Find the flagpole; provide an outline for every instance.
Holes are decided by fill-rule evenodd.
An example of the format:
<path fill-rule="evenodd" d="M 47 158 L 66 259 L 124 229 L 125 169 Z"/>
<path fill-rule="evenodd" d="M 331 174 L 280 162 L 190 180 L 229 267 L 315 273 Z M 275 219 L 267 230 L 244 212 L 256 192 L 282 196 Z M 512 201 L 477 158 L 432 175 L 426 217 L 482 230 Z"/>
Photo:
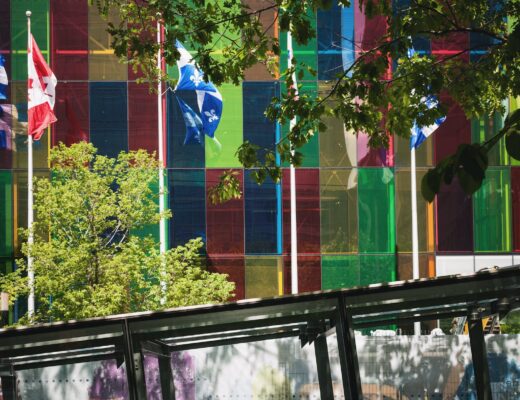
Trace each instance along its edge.
<path fill-rule="evenodd" d="M 28 181 L 27 185 L 28 195 L 28 212 L 27 216 L 28 228 L 28 246 L 27 263 L 28 285 L 29 289 L 28 302 L 28 315 L 30 319 L 34 316 L 35 308 L 34 281 L 33 259 L 31 255 L 32 247 L 34 242 L 33 223 L 34 218 L 33 211 L 33 136 L 28 132 L 27 140 L 28 152 Z M 28 10 L 26 12 L 27 19 L 28 39 L 28 69 L 29 67 L 29 59 L 32 55 L 31 34 L 31 24 L 30 19 L 32 12 Z"/>
<path fill-rule="evenodd" d="M 294 164 L 291 161 L 290 168 L 290 206 L 291 244 L 291 294 L 298 294 L 298 287 L 297 244 L 296 196 L 296 181 Z M 293 55 L 292 42 L 292 35 L 290 29 L 287 33 L 287 35 L 288 68 L 292 68 L 292 59 Z M 296 123 L 296 118 L 294 118 L 290 121 L 289 128 L 291 132 Z M 297 89 L 295 73 L 292 77 L 294 87 Z M 291 143 L 291 155 L 294 155 L 294 149 Z"/>
<path fill-rule="evenodd" d="M 411 193 L 412 215 L 412 257 L 413 275 L 413 279 L 419 279 L 419 267 L 418 234 L 417 207 L 416 180 L 416 149 L 414 144 L 411 149 Z M 414 322 L 414 335 L 421 335 L 421 327 L 420 322 Z"/>

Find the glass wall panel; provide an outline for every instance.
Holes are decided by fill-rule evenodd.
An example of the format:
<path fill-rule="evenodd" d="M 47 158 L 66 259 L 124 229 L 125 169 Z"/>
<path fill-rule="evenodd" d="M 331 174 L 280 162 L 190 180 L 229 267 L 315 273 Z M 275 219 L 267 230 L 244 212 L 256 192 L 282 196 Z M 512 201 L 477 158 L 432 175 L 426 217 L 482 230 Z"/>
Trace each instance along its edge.
<path fill-rule="evenodd" d="M 399 254 L 397 257 L 397 280 L 409 280 L 413 279 L 413 256 L 410 254 Z M 436 277 L 435 264 L 435 256 L 432 254 L 419 254 L 419 278 Z"/>
<path fill-rule="evenodd" d="M 242 87 L 231 84 L 224 84 L 218 88 L 223 98 L 223 113 L 218 127 L 214 134 L 217 141 L 205 136 L 206 156 L 206 167 L 222 168 L 239 167 L 241 166 L 235 153 L 243 141 L 243 110 Z"/>
<path fill-rule="evenodd" d="M 98 149 L 100 154 L 116 158 L 120 151 L 128 151 L 127 86 L 127 82 L 90 82 L 90 140 Z"/>
<path fill-rule="evenodd" d="M 239 199 L 234 199 L 221 204 L 213 205 L 210 200 L 207 203 L 207 251 L 209 255 L 218 254 L 244 254 L 244 201 L 243 197 Z M 225 170 L 213 170 L 206 169 L 206 195 L 209 189 L 217 184 L 220 176 Z M 237 177 L 240 182 L 240 190 L 243 191 L 243 173 L 241 169 L 240 173 Z"/>
<path fill-rule="evenodd" d="M 512 199 L 512 218 L 513 240 L 513 251 L 520 252 L 520 167 L 511 167 L 511 177 Z"/>
<path fill-rule="evenodd" d="M 234 293 L 235 297 L 232 298 L 233 301 L 240 300 L 245 298 L 245 275 L 244 256 L 238 256 L 216 257 L 212 256 L 207 258 L 207 266 L 209 271 L 226 274 L 228 275 L 228 281 L 235 283 L 235 289 Z"/>
<path fill-rule="evenodd" d="M 249 8 L 249 12 L 255 12 L 253 11 L 263 10 L 258 16 L 266 34 L 269 37 L 274 37 L 278 38 L 279 34 L 279 30 L 277 22 L 278 14 L 278 10 L 275 9 L 265 10 L 266 6 L 265 0 L 242 0 L 242 3 L 247 5 Z M 268 81 L 278 78 L 272 76 L 265 64 L 258 63 L 246 70 L 244 74 L 246 81 Z"/>
<path fill-rule="evenodd" d="M 140 84 L 128 82 L 128 140 L 129 150 L 135 150 L 142 149 L 146 150 L 150 153 L 158 151 L 158 124 L 157 101 L 157 94 L 150 93 L 148 84 Z"/>
<path fill-rule="evenodd" d="M 445 96 L 441 96 L 440 101 L 447 107 L 448 111 L 446 115 L 446 119 L 438 128 L 433 136 L 434 144 L 434 155 L 435 163 L 452 154 L 455 153 L 458 147 L 462 143 L 469 143 L 471 140 L 471 126 L 470 122 L 466 117 L 462 108 L 451 99 Z"/>
<path fill-rule="evenodd" d="M 324 255 L 322 258 L 322 290 L 345 288 L 359 286 L 361 281 L 360 274 L 360 261 L 359 256 L 355 255 L 337 256 L 332 256 Z"/>
<path fill-rule="evenodd" d="M 471 198 L 464 193 L 458 182 L 456 177 L 450 185 L 442 185 L 436 201 L 437 208 L 436 211 L 437 222 L 436 226 L 437 244 L 437 251 L 442 252 L 471 252 L 473 249 L 473 208 Z"/>
<path fill-rule="evenodd" d="M 385 167 L 393 165 L 393 137 L 390 138 L 390 147 L 387 149 L 383 147 L 375 149 L 369 147 L 369 136 L 364 133 L 358 133 L 357 138 L 357 161 L 359 166 L 372 167 Z"/>
<path fill-rule="evenodd" d="M 69 146 L 74 143 L 89 140 L 89 86 L 87 82 L 59 82 L 59 96 L 55 105 L 55 111 L 58 121 L 51 126 L 52 136 L 52 144 L 57 145 L 60 141 Z"/>
<path fill-rule="evenodd" d="M 297 249 L 298 254 L 305 253 L 320 253 L 320 238 L 319 169 L 296 169 L 296 203 L 297 237 Z M 283 238 L 284 246 L 283 251 L 287 254 L 291 254 L 291 222 L 290 217 L 291 213 L 290 200 L 290 171 L 284 168 L 283 173 Z"/>
<path fill-rule="evenodd" d="M 276 136 L 276 123 L 272 122 L 265 117 L 265 112 L 271 101 L 274 96 L 279 96 L 280 86 L 279 82 L 243 82 L 243 112 L 244 116 L 243 125 L 243 138 L 248 141 L 261 147 L 261 149 L 275 150 Z M 266 151 L 262 151 L 260 155 L 262 160 Z M 234 109 L 234 104 L 230 106 Z"/>
<path fill-rule="evenodd" d="M 12 79 L 11 74 L 11 54 L 10 15 L 10 1 L 0 1 L 0 14 L 2 17 L 2 22 L 0 25 L 0 57 L 3 57 L 4 61 L 4 65 L 7 75 L 9 82 Z M 10 103 L 10 89 L 8 85 L 6 94 L 8 98 L 4 100 L 0 100 L 0 103 Z M 1 151 L 0 149 L 0 164 L 1 162 Z"/>
<path fill-rule="evenodd" d="M 136 235 L 143 238 L 151 235 L 157 244 L 155 247 L 158 249 L 160 248 L 160 226 L 159 222 L 154 224 L 148 224 L 141 227 L 142 228 L 132 230 L 132 234 Z M 156 206 L 157 211 L 159 211 L 159 198 L 155 196 L 159 191 L 159 181 L 157 178 L 150 186 L 152 193 L 156 194 L 150 197 L 154 198 Z M 165 185 L 167 185 L 167 175 L 164 179 Z M 166 238 L 165 242 L 168 244 L 168 239 Z"/>
<path fill-rule="evenodd" d="M 52 67 L 53 71 L 59 80 L 88 80 L 88 3 L 84 0 L 51 1 L 52 27 L 51 25 Z"/>
<path fill-rule="evenodd" d="M 395 166 L 408 168 L 411 164 L 410 139 L 395 135 L 394 136 L 394 156 Z M 429 138 L 422 143 L 416 151 L 416 167 L 428 167 L 433 165 L 433 139 Z M 437 131 L 433 134 L 436 135 Z"/>
<path fill-rule="evenodd" d="M 27 123 L 28 119 L 27 112 L 27 82 L 25 80 L 17 82 L 10 82 L 13 105 L 11 110 L 12 114 L 12 132 L 14 132 L 13 155 L 12 167 L 16 169 L 27 169 Z M 47 129 L 39 141 L 33 141 L 33 164 L 34 168 L 47 168 L 48 164 L 49 134 L 50 129 Z"/>
<path fill-rule="evenodd" d="M 107 23 L 112 22 L 117 26 L 119 23 L 118 13 L 112 9 L 107 20 L 102 19 L 98 12 L 96 4 L 89 3 L 88 16 L 88 27 L 89 39 L 88 43 L 89 55 L 88 59 L 89 63 L 89 79 L 92 81 L 126 81 L 128 76 L 127 72 L 128 68 L 127 64 L 120 63 L 113 50 L 110 45 L 112 40 L 111 36 L 107 32 Z"/>
<path fill-rule="evenodd" d="M 205 229 L 206 213 L 205 188 L 205 174 L 203 169 L 187 169 L 185 170 L 175 169 L 168 172 L 169 180 L 168 190 L 170 194 L 169 199 L 169 208 L 171 209 L 173 216 L 169 221 L 170 237 L 170 247 L 174 247 L 178 245 L 183 245 L 191 239 L 201 237 L 206 243 L 206 233 Z"/>
<path fill-rule="evenodd" d="M 396 281 L 396 256 L 392 254 L 390 255 L 360 255 L 360 285 L 365 286 L 374 283 L 387 282 Z"/>
<path fill-rule="evenodd" d="M 473 195 L 474 217 L 474 230 L 475 252 L 507 252 L 511 251 L 511 207 L 510 198 L 511 184 L 509 168 L 489 168 L 486 172 L 486 177 L 483 182 L 482 187 Z"/>
<path fill-rule="evenodd" d="M 317 15 L 317 34 L 318 56 L 318 80 L 328 80 L 333 79 L 339 74 L 343 72 L 342 48 L 342 13 L 343 7 L 334 2 L 332 6 L 327 10 L 318 10 Z M 350 22 L 352 34 L 353 32 L 353 6 L 347 8 L 352 15 L 350 19 L 344 22 Z"/>
<path fill-rule="evenodd" d="M 182 168 L 205 167 L 205 154 L 204 143 L 200 144 L 193 141 L 184 145 L 186 134 L 186 127 L 180 107 L 176 95 L 171 91 L 167 91 L 167 122 L 168 146 L 167 163 L 168 167 Z M 196 95 L 194 92 L 182 92 L 182 99 L 194 110 L 198 110 Z M 216 132 L 217 138 L 220 129 Z"/>
<path fill-rule="evenodd" d="M 0 169 L 10 169 L 12 165 L 13 151 L 15 150 L 14 133 L 12 129 L 12 113 L 13 107 L 9 104 L 0 104 Z"/>
<path fill-rule="evenodd" d="M 301 293 L 321 290 L 321 256 L 309 256 L 299 255 L 297 260 L 298 268 L 298 292 Z M 283 256 L 284 270 L 284 294 L 291 294 L 291 256 Z"/>
<path fill-rule="evenodd" d="M 28 43 L 26 10 L 32 10 L 31 23 L 31 32 L 35 39 L 44 57 L 49 61 L 49 39 L 48 35 L 49 27 L 49 0 L 16 0 L 11 2 L 11 49 L 12 53 L 11 58 L 11 76 L 12 80 L 23 80 L 25 83 L 27 79 L 27 43 Z M 8 2 L 4 0 L 3 3 Z"/>
<path fill-rule="evenodd" d="M 358 249 L 358 223 L 357 206 L 358 202 L 357 195 L 357 177 L 358 173 L 357 169 L 341 170 L 337 169 L 331 170 L 320 169 L 320 173 L 321 247 L 321 253 L 355 253 Z"/>
<path fill-rule="evenodd" d="M 510 97 L 509 100 L 509 112 L 512 112 L 516 110 L 520 107 L 520 96 L 518 97 Z M 520 166 L 520 160 L 516 160 L 515 158 L 511 157 L 510 156 L 510 161 L 511 165 Z"/>
<path fill-rule="evenodd" d="M 358 201 L 359 235 L 359 253 L 393 253 L 395 250 L 395 211 L 394 188 L 394 175 L 392 170 L 388 168 L 358 168 Z"/>
<path fill-rule="evenodd" d="M 473 118 L 471 121 L 472 141 L 478 143 L 482 143 L 498 133 L 503 126 L 504 118 L 500 114 L 496 113 L 491 117 L 487 116 L 479 119 Z M 490 166 L 505 165 L 509 165 L 509 157 L 505 145 L 505 141 L 503 138 L 494 146 L 488 154 L 488 161 Z"/>
<path fill-rule="evenodd" d="M 248 254 L 254 254 L 263 253 L 272 254 L 277 252 L 278 225 L 277 204 L 277 194 L 276 185 L 269 178 L 261 185 L 259 185 L 251 179 L 251 171 L 246 169 L 245 173 L 244 184 L 245 188 L 244 192 L 245 210 L 245 252 Z"/>
<path fill-rule="evenodd" d="M 13 211 L 12 194 L 13 196 L 12 187 L 12 176 L 10 171 L 0 171 L 0 257 L 11 257 L 13 254 Z"/>
<path fill-rule="evenodd" d="M 469 48 L 470 44 L 469 33 L 465 32 L 456 32 L 449 34 L 431 41 L 431 50 L 433 55 L 440 59 L 448 57 L 453 57 L 456 53 L 463 52 L 458 57 L 465 62 L 469 62 L 469 55 L 467 51 L 461 52 Z"/>
<path fill-rule="evenodd" d="M 245 298 L 252 298 L 269 297 L 283 294 L 283 265 L 281 256 L 245 256 Z"/>
<path fill-rule="evenodd" d="M 396 211 L 397 251 L 402 252 L 412 252 L 412 231 L 411 192 L 411 172 L 401 170 L 396 173 L 395 181 L 396 189 Z M 425 170 L 418 170 L 416 173 L 416 180 L 417 216 L 419 247 L 419 251 L 433 251 L 434 228 L 433 203 L 429 203 L 423 199 L 420 188 L 422 179 L 426 172 Z"/>
<path fill-rule="evenodd" d="M 468 256 L 457 255 L 455 256 L 436 256 L 436 276 L 442 276 L 458 274 L 471 273 L 475 272 L 474 271 L 474 255 Z"/>

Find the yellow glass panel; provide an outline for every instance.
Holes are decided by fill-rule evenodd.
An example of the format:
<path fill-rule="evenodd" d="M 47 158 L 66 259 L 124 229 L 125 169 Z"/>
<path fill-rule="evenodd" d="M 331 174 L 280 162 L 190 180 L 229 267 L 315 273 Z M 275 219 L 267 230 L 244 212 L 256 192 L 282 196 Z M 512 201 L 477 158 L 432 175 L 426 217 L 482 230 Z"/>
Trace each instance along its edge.
<path fill-rule="evenodd" d="M 282 258 L 278 256 L 251 256 L 245 258 L 245 298 L 252 298 L 269 297 L 283 294 L 283 279 Z"/>

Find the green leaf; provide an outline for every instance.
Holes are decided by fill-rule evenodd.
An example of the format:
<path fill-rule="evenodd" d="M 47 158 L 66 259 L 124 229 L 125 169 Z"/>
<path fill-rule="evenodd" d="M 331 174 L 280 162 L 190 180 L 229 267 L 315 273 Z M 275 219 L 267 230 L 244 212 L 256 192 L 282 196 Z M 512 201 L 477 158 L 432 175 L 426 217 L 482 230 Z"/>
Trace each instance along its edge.
<path fill-rule="evenodd" d="M 434 199 L 436 194 L 439 192 L 441 183 L 441 177 L 436 169 L 430 169 L 423 178 L 421 182 L 421 193 L 424 199 L 431 203 Z"/>
<path fill-rule="evenodd" d="M 516 129 L 514 130 L 512 129 L 507 132 L 505 140 L 506 148 L 509 155 L 515 159 L 520 161 L 520 130 Z"/>

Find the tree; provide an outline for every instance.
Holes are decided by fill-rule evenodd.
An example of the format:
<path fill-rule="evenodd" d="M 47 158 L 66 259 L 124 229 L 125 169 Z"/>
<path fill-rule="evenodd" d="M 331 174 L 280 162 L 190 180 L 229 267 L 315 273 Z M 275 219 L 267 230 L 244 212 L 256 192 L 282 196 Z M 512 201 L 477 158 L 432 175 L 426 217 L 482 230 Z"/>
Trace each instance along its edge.
<path fill-rule="evenodd" d="M 352 132 L 368 133 L 370 147 L 388 146 L 389 132 L 408 138 L 414 121 L 425 127 L 447 111 L 443 99 L 446 95 L 460 104 L 468 116 L 473 117 L 504 113 L 503 99 L 520 96 L 520 24 L 516 18 L 520 13 L 520 0 L 359 0 L 358 4 L 365 14 L 388 28 L 372 43 L 364 43 L 356 59 L 331 82 L 329 92 L 322 97 L 297 96 L 294 88 L 273 101 L 267 112 L 268 117 L 283 124 L 295 117 L 299 118 L 296 125 L 276 146 L 281 159 L 299 166 L 303 156 L 299 150 L 318 132 L 324 132 L 327 127 L 321 120 L 324 116 L 333 115 L 343 120 L 346 128 Z M 269 28 L 261 24 L 262 14 L 276 9 L 276 20 L 282 32 L 291 31 L 294 41 L 301 44 L 316 36 L 308 17 L 318 10 L 331 8 L 333 0 L 267 0 L 263 1 L 213 0 L 96 0 L 100 11 L 105 16 L 112 7 L 121 10 L 121 24 L 108 24 L 116 54 L 144 73 L 147 80 L 166 79 L 155 68 L 158 45 L 155 41 L 157 19 L 167 30 L 162 46 L 162 54 L 169 65 L 173 64 L 180 55 L 173 44 L 177 38 L 195 51 L 194 58 L 205 72 L 205 78 L 217 83 L 238 82 L 246 69 L 257 63 L 265 63 L 275 74 L 280 50 L 278 39 L 268 35 Z M 471 194 L 480 187 L 487 167 L 487 153 L 500 140 L 505 137 L 508 153 L 520 160 L 520 113 L 509 117 L 503 130 L 494 138 L 483 144 L 463 144 L 454 155 L 442 161 L 424 177 L 422 187 L 424 197 L 432 201 L 442 182 L 449 184 L 456 175 L 466 193 Z M 238 150 L 237 154 L 244 167 L 256 167 L 255 177 L 260 183 L 267 176 L 278 182 L 280 175 L 273 152 L 258 148 L 255 144 L 246 142 Z M 443 57 L 427 54 L 408 55 L 408 50 L 421 40 L 449 40 L 461 33 L 471 33 L 479 37 L 476 42 L 451 55 Z M 292 72 L 301 78 L 306 71 L 315 72 L 303 63 L 293 59 L 295 66 L 280 73 L 288 88 L 292 87 Z M 225 200 L 236 195 L 234 189 L 216 191 L 214 199 Z M 431 109 L 423 101 L 430 95 L 442 100 Z M 474 62 L 467 62 L 467 56 L 473 49 L 484 53 Z M 224 43 L 218 55 L 213 52 L 215 43 Z M 349 7 L 352 0 L 336 0 L 339 5 Z M 234 178 L 227 173 L 221 182 L 233 182 Z M 352 43 L 359 49 L 361 43 Z"/>
<path fill-rule="evenodd" d="M 24 244 L 22 250 L 26 256 L 30 253 L 34 260 L 35 282 L 34 286 L 37 309 L 33 319 L 23 317 L 22 322 L 76 319 L 135 311 L 150 310 L 205 303 L 221 302 L 230 299 L 235 284 L 227 281 L 227 275 L 212 273 L 205 270 L 200 252 L 203 244 L 200 238 L 191 240 L 185 245 L 169 250 L 163 255 L 159 254 L 158 245 L 151 236 L 141 237 L 135 231 L 158 222 L 161 217 L 156 202 L 158 194 L 151 189 L 158 178 L 158 164 L 153 156 L 144 151 L 121 152 L 116 159 L 98 155 L 92 144 L 83 142 L 68 147 L 62 144 L 50 150 L 51 179 L 40 178 L 35 180 L 35 208 L 37 221 L 34 225 L 35 240 L 32 246 Z M 4 277 L 0 284 L 0 290 L 9 293 L 11 301 L 27 292 L 26 263 L 25 259 L 19 259 L 16 271 Z M 171 212 L 167 211 L 162 216 L 169 217 Z"/>

